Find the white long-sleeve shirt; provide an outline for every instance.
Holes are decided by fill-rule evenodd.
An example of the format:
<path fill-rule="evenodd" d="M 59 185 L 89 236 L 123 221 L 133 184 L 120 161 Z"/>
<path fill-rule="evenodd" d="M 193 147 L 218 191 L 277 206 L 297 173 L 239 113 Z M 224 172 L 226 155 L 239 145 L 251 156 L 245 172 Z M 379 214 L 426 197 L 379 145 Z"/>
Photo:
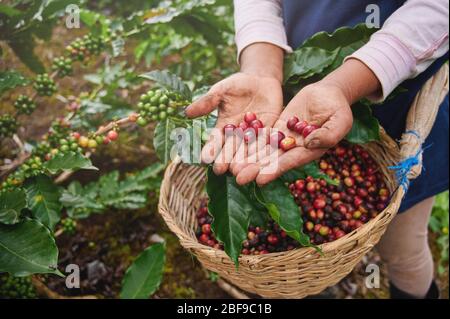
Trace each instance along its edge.
<path fill-rule="evenodd" d="M 369 42 L 348 58 L 354 58 L 360 60 L 372 70 L 380 81 L 382 88 L 382 96 L 372 98 L 376 100 L 383 100 L 401 83 L 408 79 L 413 78 L 428 68 L 435 60 L 448 52 L 449 48 L 449 0 L 409 0 L 391 15 L 380 30 L 373 35 Z M 265 42 L 279 46 L 287 52 L 292 52 L 292 48 L 288 44 L 282 16 L 282 0 L 234 0 L 235 14 L 236 42 L 239 54 L 252 43 Z"/>

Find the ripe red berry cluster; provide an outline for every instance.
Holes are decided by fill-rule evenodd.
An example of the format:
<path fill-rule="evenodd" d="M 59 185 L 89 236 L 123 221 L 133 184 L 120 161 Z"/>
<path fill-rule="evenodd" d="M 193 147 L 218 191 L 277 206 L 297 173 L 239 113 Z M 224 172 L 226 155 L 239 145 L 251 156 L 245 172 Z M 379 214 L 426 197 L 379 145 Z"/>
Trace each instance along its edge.
<path fill-rule="evenodd" d="M 211 229 L 212 217 L 208 213 L 207 202 L 206 200 L 202 200 L 201 204 L 198 210 L 196 215 L 198 224 L 198 228 L 196 234 L 199 242 L 205 245 L 218 249 L 222 250 L 224 246 L 215 239 Z"/>
<path fill-rule="evenodd" d="M 287 123 L 287 127 L 288 129 L 297 133 L 305 138 L 309 136 L 311 133 L 320 128 L 319 126 L 310 124 L 306 121 L 301 121 L 295 116 L 290 119 L 289 119 Z"/>
<path fill-rule="evenodd" d="M 328 151 L 321 159 L 319 165 L 322 172 L 338 182 L 338 186 L 329 184 L 323 179 L 316 179 L 309 177 L 295 181 L 288 186 L 297 204 L 301 208 L 304 225 L 304 232 L 309 236 L 312 243 L 318 245 L 336 240 L 342 237 L 365 224 L 385 209 L 389 201 L 390 193 L 384 181 L 383 176 L 373 158 L 360 146 L 343 143 Z M 291 238 L 272 221 L 264 228 L 249 226 L 247 241 L 243 242 L 242 255 L 257 255 L 294 249 L 300 245 Z M 203 200 L 197 214 L 198 225 L 197 238 L 201 243 L 218 249 L 223 249 L 222 245 L 215 239 L 211 229 L 212 218 L 208 213 L 206 200 Z"/>
<path fill-rule="evenodd" d="M 299 246 L 297 242 L 286 234 L 277 224 L 272 221 L 270 221 L 265 229 L 258 227 L 250 226 L 248 230 L 247 238 L 243 243 L 241 254 L 245 255 L 261 255 L 273 252 L 279 252 L 293 249 Z M 208 213 L 207 204 L 207 200 L 203 200 L 197 212 L 197 220 L 199 226 L 196 233 L 199 242 L 205 245 L 218 249 L 223 249 L 223 245 L 216 240 L 211 230 L 212 217 Z"/>
<path fill-rule="evenodd" d="M 388 203 L 390 194 L 377 165 L 368 153 L 359 146 L 343 143 L 327 152 L 320 161 L 319 165 L 322 172 L 339 182 L 337 186 L 328 184 L 322 179 L 318 180 L 311 177 L 300 179 L 289 185 L 290 190 L 303 213 L 304 229 L 314 244 L 320 244 L 333 241 L 360 227 L 385 209 Z"/>
<path fill-rule="evenodd" d="M 244 116 L 244 121 L 240 123 L 237 127 L 233 124 L 228 124 L 223 127 L 225 135 L 231 134 L 236 131 L 241 135 L 246 143 L 250 143 L 254 141 L 258 135 L 260 129 L 264 129 L 264 125 L 261 120 L 258 119 L 256 114 L 252 112 L 247 112 Z"/>

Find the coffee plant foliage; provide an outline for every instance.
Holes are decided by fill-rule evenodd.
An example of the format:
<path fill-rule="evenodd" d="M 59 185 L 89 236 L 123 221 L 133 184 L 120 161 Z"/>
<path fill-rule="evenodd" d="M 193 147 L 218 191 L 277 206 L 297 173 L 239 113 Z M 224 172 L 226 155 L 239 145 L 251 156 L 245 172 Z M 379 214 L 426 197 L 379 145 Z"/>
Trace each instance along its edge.
<path fill-rule="evenodd" d="M 111 13 L 108 1 L 95 4 L 90 1 L 11 1 L 0 5 L 0 53 L 2 60 L 12 52 L 28 69 L 0 70 L 0 93 L 2 97 L 27 85 L 36 92 L 21 95 L 15 103 L 16 112 L 2 109 L 0 121 L 2 143 L 14 138 L 18 148 L 12 151 L 18 158 L 9 162 L 2 161 L 2 181 L 0 193 L 0 270 L 18 277 L 38 273 L 62 274 L 58 269 L 58 250 L 55 240 L 59 229 L 71 234 L 76 231 L 75 219 L 88 217 L 93 213 L 101 213 L 107 210 L 132 210 L 146 207 L 150 190 L 157 197 L 162 165 L 158 164 L 121 179 L 117 170 L 106 174 L 97 181 L 84 185 L 75 180 L 66 187 L 59 186 L 61 180 L 79 170 L 96 170 L 89 157 L 98 148 L 115 141 L 122 126 L 138 121 L 136 103 L 125 93 L 140 89 L 151 81 L 155 87 L 183 95 L 191 92 L 190 88 L 201 87 L 231 73 L 233 69 L 224 65 L 230 61 L 231 25 L 230 4 L 223 1 L 150 1 L 145 4 L 134 2 L 136 9 L 122 12 L 118 10 Z M 50 63 L 36 53 L 42 41 L 51 42 L 54 29 L 64 22 L 64 11 L 68 4 L 79 4 L 81 23 L 87 35 L 75 39 L 67 45 L 65 50 Z M 62 103 L 66 105 L 66 116 L 55 120 L 43 138 L 21 142 L 19 129 L 33 119 L 33 112 L 45 103 Z M 162 273 L 149 271 L 149 265 L 164 252 L 164 248 L 151 249 L 130 268 L 129 274 L 124 280 L 124 290 L 131 291 L 128 276 L 146 278 L 148 296 L 159 284 Z M 129 55 L 129 50 L 135 54 L 136 64 L 143 60 L 149 68 L 157 66 L 167 59 L 178 59 L 168 68 L 173 72 L 191 80 L 185 83 L 167 71 L 140 77 L 133 64 L 122 58 Z M 77 96 L 72 95 L 62 96 L 59 92 L 59 79 L 72 76 L 79 67 L 87 72 L 81 80 L 88 86 Z M 179 87 L 171 87 L 170 79 Z M 204 30 L 213 29 L 219 30 L 211 33 Z M 134 296 L 124 293 L 124 297 Z"/>

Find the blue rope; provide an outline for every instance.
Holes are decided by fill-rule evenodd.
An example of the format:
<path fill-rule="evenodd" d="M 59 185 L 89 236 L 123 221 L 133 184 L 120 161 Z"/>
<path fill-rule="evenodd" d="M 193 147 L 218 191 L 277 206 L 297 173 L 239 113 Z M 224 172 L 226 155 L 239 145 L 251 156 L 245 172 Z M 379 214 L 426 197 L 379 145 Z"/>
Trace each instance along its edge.
<path fill-rule="evenodd" d="M 409 130 L 404 133 L 406 134 L 410 134 L 415 136 L 419 139 L 421 138 L 419 133 L 417 131 L 413 130 Z"/>
<path fill-rule="evenodd" d="M 419 151 L 415 155 L 405 159 L 397 164 L 399 165 L 387 167 L 392 170 L 395 170 L 395 174 L 398 184 L 404 188 L 405 192 L 407 192 L 409 188 L 410 184 L 408 177 L 408 175 L 411 171 L 413 167 L 421 163 L 420 158 L 424 151 L 432 146 L 432 144 L 424 148 L 420 147 Z M 420 135 L 417 131 L 411 130 L 404 133 L 407 134 L 411 134 L 415 136 L 420 139 Z"/>

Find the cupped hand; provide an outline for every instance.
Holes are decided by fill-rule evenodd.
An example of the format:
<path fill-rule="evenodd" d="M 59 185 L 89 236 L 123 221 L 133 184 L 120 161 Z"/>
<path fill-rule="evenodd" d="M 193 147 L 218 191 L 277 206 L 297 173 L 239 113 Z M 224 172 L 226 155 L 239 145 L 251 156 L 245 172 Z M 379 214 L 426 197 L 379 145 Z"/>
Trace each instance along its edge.
<path fill-rule="evenodd" d="M 353 120 L 350 104 L 343 91 L 336 86 L 319 82 L 304 88 L 295 96 L 282 113 L 274 125 L 274 128 L 284 133 L 286 137 L 294 137 L 296 141 L 296 147 L 286 152 L 267 146 L 265 150 L 261 150 L 256 164 L 242 165 L 234 161 L 231 165 L 231 171 L 236 175 L 238 184 L 245 184 L 255 180 L 260 185 L 264 185 L 274 180 L 289 170 L 306 164 L 321 157 L 327 150 L 341 141 L 351 129 Z M 321 127 L 305 138 L 287 128 L 287 121 L 294 116 L 309 123 Z"/>
<path fill-rule="evenodd" d="M 214 162 L 214 170 L 216 174 L 223 174 L 229 169 L 229 165 L 238 149 L 247 147 L 241 140 L 235 136 L 225 136 L 223 130 L 227 124 L 232 124 L 238 126 L 243 120 L 245 113 L 251 112 L 256 114 L 266 127 L 272 127 L 279 117 L 282 111 L 283 99 L 281 84 L 279 80 L 269 77 L 258 76 L 242 73 L 238 73 L 214 85 L 207 94 L 190 105 L 186 110 L 186 115 L 191 118 L 202 116 L 210 113 L 218 107 L 218 117 L 215 134 L 211 135 L 209 140 L 204 147 L 202 151 L 202 161 L 209 164 Z"/>

